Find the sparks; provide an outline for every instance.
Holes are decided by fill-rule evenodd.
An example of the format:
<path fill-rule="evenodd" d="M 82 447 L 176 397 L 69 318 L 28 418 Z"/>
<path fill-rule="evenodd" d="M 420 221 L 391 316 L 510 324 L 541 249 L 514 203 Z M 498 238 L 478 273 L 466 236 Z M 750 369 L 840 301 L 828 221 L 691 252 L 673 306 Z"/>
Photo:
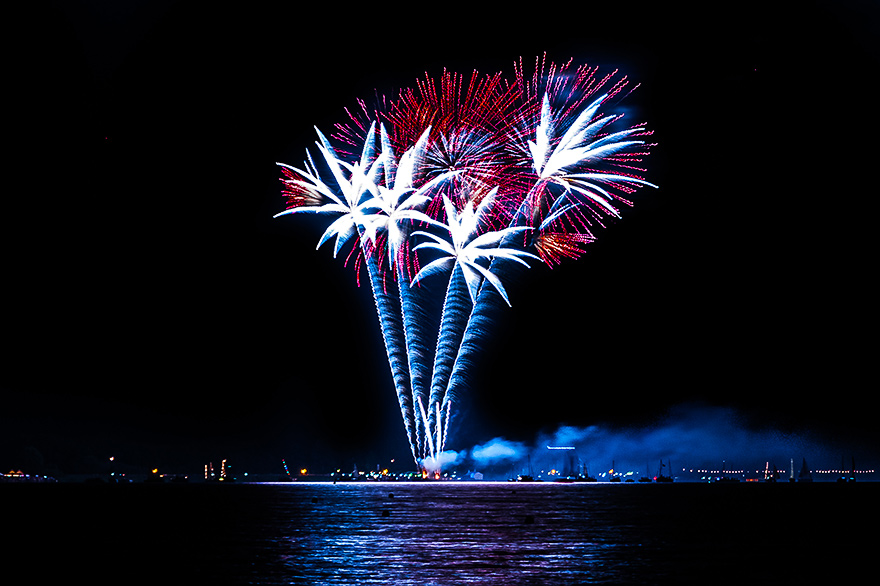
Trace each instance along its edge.
<path fill-rule="evenodd" d="M 644 178 L 644 161 L 653 145 L 645 122 L 624 127 L 616 105 L 637 87 L 616 71 L 600 75 L 599 68 L 549 62 L 546 55 L 535 60 L 534 72 L 527 76 L 521 59 L 514 63 L 514 78 L 474 71 L 469 77 L 445 70 L 437 81 L 426 75 L 391 99 L 378 95 L 373 105 L 361 100 L 331 136 L 336 146 L 318 130 L 319 167 L 309 152 L 301 168 L 280 163 L 287 208 L 277 216 L 311 213 L 335 217 L 318 241 L 318 248 L 335 237 L 334 257 L 353 239 L 356 268 L 366 265 L 395 386 L 414 461 L 422 471 L 435 470 L 446 445 L 460 395 L 468 389 L 468 377 L 497 308 L 512 302 L 504 283 L 512 269 L 534 259 L 550 267 L 581 256 L 605 220 L 621 218 L 621 206 L 632 206 L 632 196 L 640 187 L 657 187 Z M 441 316 L 433 320 L 427 315 L 424 280 L 447 279 Z M 439 322 L 434 338 L 426 324 Z"/>

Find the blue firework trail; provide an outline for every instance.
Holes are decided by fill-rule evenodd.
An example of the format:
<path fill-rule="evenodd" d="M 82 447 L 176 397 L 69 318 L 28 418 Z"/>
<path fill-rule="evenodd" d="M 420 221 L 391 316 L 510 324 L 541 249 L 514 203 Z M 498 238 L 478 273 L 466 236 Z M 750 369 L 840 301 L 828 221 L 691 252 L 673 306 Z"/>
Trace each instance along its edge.
<path fill-rule="evenodd" d="M 444 302 L 440 328 L 438 336 L 428 405 L 435 406 L 443 401 L 451 372 L 454 359 L 460 344 L 471 305 L 462 269 L 460 266 L 454 266 L 450 276 L 446 296 Z M 428 413 L 429 429 L 436 430 L 443 422 L 438 420 L 435 409 Z"/>
<path fill-rule="evenodd" d="M 403 263 L 398 263 L 398 277 L 397 282 L 400 298 L 405 339 L 410 371 L 411 391 L 410 404 L 417 410 L 418 406 L 427 404 L 432 372 L 430 366 L 433 362 L 434 351 L 426 343 L 431 339 L 432 325 L 435 321 L 426 309 L 423 292 L 417 288 L 410 288 L 408 284 L 409 276 L 403 267 Z M 414 428 L 415 436 L 410 445 L 417 463 L 425 456 L 427 447 L 425 443 L 426 433 L 430 428 L 423 425 L 420 413 L 414 411 L 406 425 Z"/>
<path fill-rule="evenodd" d="M 413 423 L 414 414 L 412 397 L 410 393 L 410 384 L 409 361 L 403 325 L 400 300 L 392 293 L 387 292 L 384 286 L 384 281 L 375 258 L 367 256 L 366 261 L 371 287 L 374 297 L 381 329 L 391 369 L 393 380 L 410 445 L 417 441 L 418 431 Z"/>
<path fill-rule="evenodd" d="M 600 77 L 597 68 L 549 63 L 545 57 L 536 59 L 534 73 L 527 79 L 520 59 L 512 82 L 506 83 L 499 74 L 481 77 L 476 71 L 466 85 L 462 76 L 444 72 L 438 92 L 432 80 L 418 81 L 418 91 L 403 90 L 396 101 L 381 100 L 385 107 L 371 112 L 363 102 L 348 124 L 337 126 L 336 147 L 318 130 L 319 167 L 309 152 L 302 168 L 281 164 L 288 207 L 279 214 L 313 213 L 333 216 L 317 247 L 335 237 L 334 257 L 353 239 L 353 251 L 366 267 L 413 461 L 426 473 L 438 474 L 456 408 L 469 388 L 469 375 L 477 364 L 480 350 L 500 310 L 511 303 L 505 284 L 512 269 L 532 266 L 537 260 L 551 267 L 566 259 L 578 258 L 607 218 L 620 218 L 620 205 L 632 205 L 627 198 L 642 186 L 654 186 L 643 178 L 642 160 L 650 153 L 649 132 L 643 123 L 621 128 L 622 115 L 609 110 L 635 87 L 614 72 Z M 439 317 L 430 313 L 427 282 L 445 279 L 445 293 Z"/>

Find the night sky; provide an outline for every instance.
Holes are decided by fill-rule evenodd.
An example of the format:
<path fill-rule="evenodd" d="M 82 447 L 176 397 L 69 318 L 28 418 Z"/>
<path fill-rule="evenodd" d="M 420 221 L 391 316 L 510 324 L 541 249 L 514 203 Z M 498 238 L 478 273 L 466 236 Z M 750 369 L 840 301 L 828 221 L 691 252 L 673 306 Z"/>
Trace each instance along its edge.
<path fill-rule="evenodd" d="M 876 267 L 873 216 L 877 120 L 878 28 L 868 3 L 801 3 L 797 12 L 779 13 L 738 3 L 708 11 L 640 10 L 631 3 L 557 5 L 546 15 L 515 9 L 485 14 L 438 4 L 398 13 L 391 5 L 280 7 L 170 1 L 49 3 L 7 23 L 12 39 L 6 61 L 7 129 L 6 187 L 2 200 L 3 305 L 0 428 L 0 468 L 38 463 L 68 473 L 91 473 L 112 455 L 132 465 L 194 472 L 207 461 L 228 458 L 257 470 L 280 471 L 280 459 L 328 469 L 358 461 L 410 460 L 370 292 L 328 247 L 314 251 L 325 223 L 312 217 L 272 219 L 284 206 L 276 161 L 298 164 L 314 141 L 313 125 L 329 130 L 361 96 L 392 95 L 421 77 L 448 70 L 512 73 L 513 60 L 541 55 L 619 69 L 643 85 L 628 100 L 656 133 L 647 176 L 660 190 L 640 189 L 635 206 L 605 230 L 583 258 L 556 268 L 534 267 L 508 288 L 513 304 L 488 348 L 455 442 L 461 448 L 499 436 L 526 442 L 561 425 L 643 426 L 678 404 L 695 402 L 738 409 L 747 426 L 813 433 L 875 447 L 879 441 L 874 388 Z"/>

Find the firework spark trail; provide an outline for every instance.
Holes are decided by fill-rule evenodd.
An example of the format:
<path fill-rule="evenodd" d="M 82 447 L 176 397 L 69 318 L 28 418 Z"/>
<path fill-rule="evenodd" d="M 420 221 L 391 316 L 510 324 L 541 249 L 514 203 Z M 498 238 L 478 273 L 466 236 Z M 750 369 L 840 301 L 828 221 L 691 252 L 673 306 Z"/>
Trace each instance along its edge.
<path fill-rule="evenodd" d="M 523 227 L 511 227 L 498 231 L 480 232 L 480 226 L 489 214 L 498 188 L 483 196 L 474 195 L 463 210 L 459 211 L 448 197 L 444 197 L 447 224 L 436 221 L 429 222 L 445 229 L 450 233 L 451 243 L 431 233 L 417 231 L 412 234 L 427 237 L 434 241 L 420 244 L 415 249 L 432 248 L 440 251 L 446 255 L 425 266 L 415 278 L 413 284 L 425 277 L 446 270 L 452 265 L 443 311 L 435 358 L 429 406 L 437 406 L 437 415 L 431 412 L 429 416 L 430 429 L 439 432 L 442 422 L 439 414 L 441 407 L 448 407 L 444 397 L 469 315 L 476 300 L 481 281 L 485 278 L 509 304 L 507 294 L 500 280 L 480 263 L 485 259 L 504 258 L 529 266 L 522 257 L 538 258 L 528 252 L 498 245 L 505 238 L 528 229 Z"/>
<path fill-rule="evenodd" d="M 486 192 L 511 176 L 499 145 L 506 134 L 510 110 L 520 97 L 518 88 L 505 87 L 501 74 L 482 76 L 475 70 L 466 85 L 462 75 L 445 71 L 437 83 L 426 75 L 425 80 L 417 80 L 417 90 L 403 89 L 394 103 L 376 97 L 382 108 L 371 112 L 364 101 L 359 102 L 361 112 L 349 113 L 350 124 L 336 126 L 336 137 L 349 148 L 359 149 L 375 120 L 383 120 L 381 135 L 383 151 L 387 152 L 385 182 L 387 186 L 395 179 L 396 167 L 393 151 L 417 143 L 427 147 L 419 151 L 418 163 L 411 167 L 410 185 L 417 172 L 427 180 L 448 177 L 453 181 L 448 193 L 460 205 L 464 205 L 463 194 L 481 190 Z M 402 266 L 398 260 L 397 280 L 400 286 L 405 335 L 409 352 L 410 372 L 414 405 L 421 396 L 427 402 L 430 427 L 418 435 L 431 434 L 438 424 L 432 405 L 438 404 L 446 389 L 452 358 L 455 354 L 472 301 L 462 294 L 460 277 L 453 271 L 444 303 L 432 374 L 426 373 L 431 354 L 425 328 L 424 311 L 404 285 Z M 435 215 L 443 210 L 443 200 L 438 191 L 433 210 Z M 423 438 L 419 442 L 419 453 L 424 453 L 426 444 Z M 420 418 L 416 417 L 414 426 L 420 428 Z M 424 143 L 429 134 L 434 138 Z"/>
<path fill-rule="evenodd" d="M 465 320 L 471 304 L 462 268 L 456 264 L 453 268 L 449 281 L 446 296 L 444 301 L 430 388 L 429 406 L 439 405 L 444 395 L 452 367 L 452 357 L 457 353 L 464 331 Z M 428 421 L 429 427 L 427 428 L 429 435 L 439 424 L 431 409 Z"/>
<path fill-rule="evenodd" d="M 617 204 L 632 205 L 626 197 L 642 186 L 654 186 L 643 179 L 642 159 L 650 149 L 643 139 L 651 134 L 643 124 L 608 132 L 624 115 L 599 113 L 637 88 L 615 71 L 599 78 L 598 68 L 548 62 L 538 57 L 531 79 L 525 76 L 522 61 L 514 65 L 515 81 L 508 84 L 500 75 L 480 76 L 475 70 L 467 84 L 459 74 L 444 71 L 438 87 L 430 77 L 417 81 L 418 91 L 402 89 L 396 102 L 382 98 L 372 112 L 360 101 L 361 112 L 349 113 L 350 123 L 336 126 L 345 156 L 358 162 L 344 162 L 320 131 L 318 147 L 338 189 L 325 185 L 310 154 L 304 170 L 282 165 L 289 209 L 281 214 L 310 211 L 340 216 L 324 232 L 318 246 L 335 236 L 334 258 L 349 238 L 358 235 L 356 266 L 366 265 L 407 434 L 416 464 L 436 467 L 449 435 L 454 404 L 459 405 L 485 337 L 490 333 L 496 310 L 511 303 L 503 284 L 517 263 L 529 267 L 525 258 L 539 259 L 551 267 L 563 258 L 578 258 L 594 238 L 592 229 L 607 217 L 620 218 Z M 430 321 L 421 280 L 441 273 L 448 275 L 430 375 L 428 368 L 432 355 L 427 326 Z M 441 256 L 421 267 L 416 250 L 440 250 Z M 375 127 L 379 122 L 381 152 L 377 152 Z M 449 240 L 426 229 L 448 232 Z"/>
<path fill-rule="evenodd" d="M 447 440 L 448 432 L 450 421 L 451 409 L 453 402 L 451 399 L 444 399 L 444 403 L 442 407 L 438 404 L 441 411 L 445 409 L 445 420 L 443 423 L 442 429 L 441 452 L 445 445 Z M 438 422 L 440 419 L 439 414 L 438 416 Z"/>
<path fill-rule="evenodd" d="M 318 177 L 316 166 L 312 160 L 306 171 L 289 166 L 287 186 L 294 196 L 289 198 L 295 206 L 275 216 L 303 212 L 325 212 L 339 215 L 321 237 L 318 248 L 335 234 L 337 238 L 334 253 L 334 258 L 345 243 L 356 233 L 367 269 L 382 334 L 407 435 L 415 462 L 419 463 L 417 430 L 413 424 L 415 417 L 410 388 L 409 364 L 401 319 L 401 307 L 399 297 L 389 292 L 378 262 L 379 258 L 376 252 L 376 221 L 369 209 L 375 208 L 381 191 L 376 184 L 376 177 L 381 169 L 385 156 L 376 157 L 373 144 L 374 134 L 372 125 L 367 135 L 359 163 L 348 164 L 340 160 L 333 148 L 321 132 L 317 130 L 320 141 L 317 145 L 329 170 L 342 194 L 341 198 Z M 308 205 L 316 200 L 316 194 L 332 202 L 318 206 Z M 306 194 L 298 199 L 295 194 L 301 191 Z M 304 197 L 306 205 L 301 205 Z"/>
<path fill-rule="evenodd" d="M 414 187 L 414 179 L 422 164 L 430 127 L 423 132 L 414 146 L 406 150 L 398 161 L 383 124 L 380 132 L 385 172 L 385 185 L 380 187 L 381 198 L 375 200 L 385 215 L 375 214 L 370 229 L 373 239 L 378 231 L 386 232 L 389 264 L 395 267 L 403 332 L 408 357 L 412 404 L 416 405 L 420 399 L 425 400 L 431 375 L 429 368 L 431 353 L 425 341 L 429 339 L 428 326 L 431 322 L 417 289 L 409 287 L 408 239 L 412 221 L 431 222 L 431 218 L 419 211 L 432 199 L 426 193 L 454 176 L 456 172 L 449 172 L 434 176 L 417 188 Z M 421 419 L 413 414 L 406 423 L 415 430 L 415 436 L 411 438 L 417 458 L 424 456 L 424 447 L 421 439 L 427 430 L 421 428 Z"/>
<path fill-rule="evenodd" d="M 349 115 L 351 122 L 347 125 L 337 125 L 337 138 L 349 146 L 359 148 L 370 124 L 363 118 L 385 120 L 391 132 L 382 131 L 383 149 L 391 150 L 424 140 L 426 131 L 432 136 L 421 160 L 421 171 L 427 178 L 453 174 L 452 188 L 446 191 L 459 208 L 467 205 L 466 194 L 501 189 L 502 194 L 495 199 L 514 198 L 518 203 L 523 186 L 521 169 L 511 167 L 511 159 L 501 146 L 510 131 L 510 121 L 518 117 L 514 111 L 520 100 L 520 88 L 505 84 L 500 74 L 482 76 L 475 70 L 466 85 L 462 75 L 445 71 L 437 84 L 428 77 L 417 81 L 417 90 L 402 89 L 398 100 L 390 104 L 382 98 L 383 109 L 371 113 L 364 102 L 360 102 L 360 112 Z M 440 332 L 436 346 L 429 396 L 425 396 L 431 428 L 422 432 L 432 435 L 438 424 L 432 405 L 438 405 L 445 394 L 452 365 L 473 301 L 480 268 L 466 269 L 471 276 L 468 288 L 470 299 L 462 292 L 461 275 L 453 270 L 443 305 Z M 415 319 L 419 309 L 416 304 L 407 302 L 402 292 L 405 334 L 410 352 L 410 366 L 414 405 L 423 390 L 421 366 L 429 364 L 423 330 L 416 329 L 426 321 Z M 429 213 L 436 216 L 443 212 L 443 198 L 438 194 Z M 393 166 L 393 156 L 386 159 L 386 166 Z M 510 206 L 501 204 L 497 210 L 506 211 Z M 448 421 L 450 412 L 449 403 L 445 403 Z M 422 439 L 420 451 L 426 447 Z M 414 425 L 420 425 L 418 416 Z"/>
<path fill-rule="evenodd" d="M 541 255 L 542 261 L 551 266 L 560 259 L 550 247 L 539 245 L 542 233 L 569 214 L 577 213 L 578 207 L 588 207 L 595 216 L 603 214 L 620 217 L 612 202 L 616 199 L 630 203 L 597 184 L 603 182 L 628 192 L 628 184 L 653 185 L 635 176 L 612 173 L 581 173 L 565 172 L 581 167 L 586 163 L 597 164 L 630 147 L 645 144 L 640 140 L 620 140 L 641 134 L 645 130 L 638 126 L 610 134 L 599 135 L 604 128 L 621 117 L 616 115 L 596 116 L 607 99 L 623 90 L 626 79 L 616 82 L 609 92 L 596 98 L 583 110 L 576 109 L 589 97 L 611 80 L 611 75 L 594 84 L 593 70 L 579 69 L 574 82 L 586 85 L 590 91 L 576 92 L 563 88 L 564 78 L 554 79 L 554 65 L 548 76 L 537 117 L 529 121 L 524 117 L 526 131 L 518 133 L 519 141 L 525 140 L 536 177 L 534 184 L 523 198 L 511 221 L 511 226 L 528 225 L 534 229 L 532 243 Z M 495 315 L 502 306 L 501 297 L 495 289 L 483 283 L 468 320 L 443 398 L 444 405 L 459 400 L 459 396 L 469 385 L 469 375 L 475 365 L 484 340 L 491 332 Z M 593 241 L 593 235 L 587 230 L 582 234 L 567 234 L 568 238 L 560 239 L 557 232 L 549 232 L 549 242 L 561 242 L 559 254 L 575 258 L 583 249 L 577 245 Z M 564 103 L 554 118 L 547 87 L 551 87 L 568 98 L 580 94 L 572 103 Z M 513 267 L 494 257 L 488 270 L 507 280 Z M 515 235 L 509 234 L 503 242 L 503 246 L 516 246 Z M 537 74 L 544 65 L 539 64 L 532 85 L 536 90 L 542 77 Z M 553 184 L 565 190 L 551 202 Z M 582 213 L 575 216 L 577 221 L 590 223 Z M 560 138 L 555 136 L 561 130 L 565 131 Z M 535 111 L 525 106 L 523 112 Z M 572 123 L 565 116 L 575 117 Z M 530 96 L 538 98 L 535 90 Z"/>
<path fill-rule="evenodd" d="M 388 293 L 375 257 L 367 254 L 366 261 L 372 290 L 383 337 L 401 412 L 415 462 L 418 466 L 419 459 L 417 451 L 418 431 L 414 425 L 414 409 L 410 388 L 409 359 L 402 325 L 400 300 L 397 296 Z"/>
<path fill-rule="evenodd" d="M 397 286 L 399 291 L 404 333 L 409 361 L 412 404 L 415 405 L 428 400 L 428 391 L 432 375 L 429 366 L 433 360 L 433 354 L 426 342 L 430 337 L 432 318 L 425 309 L 425 304 L 420 302 L 422 291 L 417 288 L 410 288 L 408 283 L 410 279 L 403 262 L 397 262 Z M 417 459 L 425 456 L 424 436 L 428 428 L 422 426 L 421 418 L 414 414 L 409 424 L 414 427 L 415 435 L 412 441 Z"/>
<path fill-rule="evenodd" d="M 445 70 L 437 82 L 427 76 L 416 81 L 417 89 L 407 88 L 400 90 L 396 101 L 377 96 L 375 108 L 359 100 L 360 110 L 348 111 L 350 121 L 346 124 L 337 124 L 335 137 L 354 153 L 362 143 L 372 122 L 378 120 L 388 129 L 387 139 L 394 149 L 403 150 L 416 142 L 427 127 L 431 130 L 421 170 L 427 178 L 453 170 L 457 171 L 450 196 L 454 198 L 460 193 L 487 192 L 498 185 L 504 194 L 506 183 L 513 190 L 521 191 L 523 186 L 515 184 L 518 176 L 510 167 L 510 158 L 503 147 L 510 131 L 511 122 L 520 116 L 521 88 L 507 83 L 501 73 L 482 75 L 475 69 L 466 84 L 463 75 Z M 461 207 L 466 202 L 456 201 Z"/>
<path fill-rule="evenodd" d="M 421 458 L 422 459 L 429 457 L 435 458 L 436 453 L 432 436 L 430 432 L 431 426 L 430 426 L 428 417 L 425 410 L 423 401 L 419 397 L 418 403 L 421 417 L 425 431 L 425 439 L 427 451 Z"/>

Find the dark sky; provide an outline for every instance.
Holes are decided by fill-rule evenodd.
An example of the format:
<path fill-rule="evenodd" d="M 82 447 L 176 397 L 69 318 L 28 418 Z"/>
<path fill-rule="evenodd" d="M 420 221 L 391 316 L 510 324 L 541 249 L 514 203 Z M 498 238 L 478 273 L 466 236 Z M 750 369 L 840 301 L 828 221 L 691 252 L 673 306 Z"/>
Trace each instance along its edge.
<path fill-rule="evenodd" d="M 617 67 L 644 85 L 630 98 L 657 134 L 648 177 L 662 189 L 641 192 L 635 206 L 578 260 L 556 269 L 534 268 L 511 291 L 513 305 L 488 351 L 457 439 L 460 448 L 501 435 L 522 442 L 562 424 L 643 424 L 673 405 L 694 400 L 741 409 L 750 424 L 878 441 L 872 374 L 875 293 L 872 212 L 876 138 L 877 21 L 868 4 L 800 3 L 797 12 L 779 13 L 738 3 L 697 13 L 606 2 L 605 8 L 559 4 L 545 16 L 512 9 L 485 15 L 437 4 L 403 12 L 383 3 L 355 8 L 278 6 L 170 1 L 48 3 L 14 20 L 5 78 L 10 144 L 1 214 L 4 304 L 0 467 L 15 465 L 34 451 L 66 472 L 86 471 L 114 453 L 133 463 L 185 468 L 228 456 L 269 471 L 282 459 L 326 467 L 395 457 L 407 461 L 407 449 L 369 290 L 326 249 L 313 250 L 324 225 L 310 218 L 271 219 L 283 206 L 275 161 L 299 164 L 314 139 L 313 124 L 328 130 L 359 97 L 387 94 L 441 69 L 512 73 L 512 61 L 548 52 L 548 58 Z"/>

